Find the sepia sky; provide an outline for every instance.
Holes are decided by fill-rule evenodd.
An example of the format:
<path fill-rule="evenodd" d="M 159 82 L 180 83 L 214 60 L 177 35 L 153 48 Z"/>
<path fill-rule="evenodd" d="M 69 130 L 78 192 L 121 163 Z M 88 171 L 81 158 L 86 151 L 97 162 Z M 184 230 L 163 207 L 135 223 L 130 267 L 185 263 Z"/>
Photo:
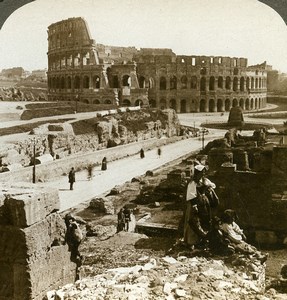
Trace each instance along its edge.
<path fill-rule="evenodd" d="M 265 61 L 276 69 L 287 73 L 287 27 L 280 15 L 268 6 L 256 0 L 130 0 L 36 0 L 16 10 L 6 21 L 0 31 L 0 69 L 21 66 L 27 70 L 47 68 L 47 27 L 51 24 L 70 17 L 84 17 L 88 24 L 92 37 L 98 43 L 117 46 L 134 46 L 138 48 L 171 48 L 177 55 L 205 55 L 243 57 L 248 58 L 249 65 L 261 63 Z"/>

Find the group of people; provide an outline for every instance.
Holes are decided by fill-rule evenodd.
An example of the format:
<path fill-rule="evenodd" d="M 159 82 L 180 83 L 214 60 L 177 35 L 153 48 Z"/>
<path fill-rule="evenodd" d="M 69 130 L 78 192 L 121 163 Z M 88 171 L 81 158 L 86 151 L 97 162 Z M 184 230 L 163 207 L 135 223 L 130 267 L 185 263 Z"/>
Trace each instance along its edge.
<path fill-rule="evenodd" d="M 145 158 L 145 153 L 143 148 L 141 148 L 140 151 L 140 157 L 141 159 Z M 160 158 L 162 153 L 162 151 L 160 147 L 158 147 L 157 150 L 157 154 L 158 158 Z"/>
<path fill-rule="evenodd" d="M 124 207 L 120 209 L 117 215 L 117 232 L 124 231 L 129 231 L 129 225 L 131 221 L 131 213 L 132 213 L 130 209 L 126 206 L 124 206 Z"/>
<path fill-rule="evenodd" d="M 72 167 L 68 175 L 68 179 L 70 186 L 70 190 L 73 190 L 73 187 L 76 180 L 75 177 L 75 171 L 74 167 Z M 91 164 L 90 163 L 87 167 L 87 173 L 88 171 L 87 179 L 90 180 L 93 178 L 93 165 Z M 107 159 L 105 156 L 102 160 L 101 166 L 101 170 L 103 171 L 107 170 Z M 140 151 L 140 157 L 142 160 L 145 156 L 145 153 L 143 148 L 141 148 Z M 161 148 L 158 148 L 157 151 L 158 158 L 162 157 L 161 156 L 162 151 Z"/>
<path fill-rule="evenodd" d="M 68 177 L 68 181 L 70 185 L 70 190 L 73 190 L 73 187 L 76 180 L 75 171 L 74 167 L 73 166 L 69 172 Z M 87 167 L 87 173 L 88 171 L 87 179 L 90 180 L 93 178 L 93 172 L 94 166 L 91 164 L 90 163 Z M 107 170 L 107 159 L 108 158 L 104 157 L 101 164 L 101 170 L 103 170 L 103 171 Z"/>
<path fill-rule="evenodd" d="M 193 176 L 187 186 L 186 197 L 186 205 L 184 225 L 183 239 L 186 245 L 192 249 L 196 248 L 203 249 L 208 249 L 213 253 L 217 255 L 229 255 L 235 252 L 254 256 L 262 261 L 266 261 L 266 255 L 263 254 L 254 247 L 246 242 L 246 237 L 243 231 L 237 224 L 238 220 L 237 214 L 234 210 L 230 209 L 225 210 L 221 218 L 214 216 L 213 210 L 219 205 L 219 199 L 215 192 L 216 185 L 206 177 L 206 166 L 198 163 L 194 168 Z"/>

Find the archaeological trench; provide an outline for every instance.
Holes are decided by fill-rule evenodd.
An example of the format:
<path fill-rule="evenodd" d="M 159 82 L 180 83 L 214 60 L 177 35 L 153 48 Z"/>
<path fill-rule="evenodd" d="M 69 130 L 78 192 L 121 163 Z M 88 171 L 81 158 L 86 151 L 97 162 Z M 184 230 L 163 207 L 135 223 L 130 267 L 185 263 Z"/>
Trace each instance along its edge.
<path fill-rule="evenodd" d="M 36 184 L 31 184 L 33 149 L 31 141 L 35 138 L 37 165 L 37 183 L 47 181 L 51 175 L 58 177 L 64 174 L 74 164 L 77 170 L 85 169 L 91 163 L 98 164 L 97 151 L 106 151 L 113 160 L 134 154 L 133 142 L 141 142 L 147 150 L 164 144 L 193 136 L 193 130 L 181 127 L 174 110 L 156 111 L 142 110 L 138 112 L 115 112 L 92 121 L 92 131 L 75 135 L 75 124 L 69 123 L 47 124 L 32 130 L 30 140 L 19 141 L 1 155 L 2 172 L 15 163 L 20 164 L 22 168 L 0 173 L 1 182 L 0 205 L 0 300 L 51 299 L 126 299 L 133 291 L 135 299 L 164 299 L 168 297 L 184 297 L 188 299 L 228 299 L 261 299 L 268 294 L 276 293 L 273 289 L 265 291 L 265 265 L 253 259 L 238 257 L 224 259 L 197 255 L 175 247 L 171 252 L 172 243 L 155 257 L 152 251 L 123 245 L 119 247 L 126 259 L 111 259 L 119 249 L 112 251 L 109 244 L 138 238 L 134 245 L 139 245 L 142 240 L 157 237 L 174 241 L 181 235 L 185 185 L 192 172 L 192 165 L 197 153 L 192 153 L 158 170 L 148 171 L 145 176 L 133 178 L 123 186 L 113 188 L 109 193 L 96 197 L 73 211 L 86 235 L 80 249 L 84 258 L 81 265 L 71 260 L 69 249 L 65 241 L 66 226 L 63 218 L 66 212 L 59 212 L 59 198 L 57 190 Z M 256 246 L 280 247 L 286 242 L 287 232 L 286 212 L 287 148 L 283 145 L 266 143 L 266 139 L 259 135 L 248 137 L 238 137 L 234 130 L 229 130 L 225 138 L 210 142 L 200 155 L 208 159 L 210 179 L 216 183 L 220 204 L 215 213 L 219 214 L 227 208 L 235 209 L 239 216 L 240 224 L 246 231 L 249 241 Z M 134 232 L 116 232 L 117 212 L 125 203 L 133 208 L 137 224 Z M 126 267 L 141 266 L 130 270 L 128 274 L 115 275 L 107 274 L 105 268 Z M 127 126 L 127 121 L 145 125 L 139 126 L 137 132 Z M 282 274 L 279 287 L 284 291 L 285 278 Z M 150 262 L 138 259 L 147 255 L 153 258 Z M 70 284 L 68 288 L 55 291 L 66 284 Z M 116 150 L 121 145 L 121 154 Z M 74 286 L 76 279 L 82 279 Z M 239 292 L 244 298 L 237 298 Z M 94 277 L 94 281 L 87 282 Z"/>

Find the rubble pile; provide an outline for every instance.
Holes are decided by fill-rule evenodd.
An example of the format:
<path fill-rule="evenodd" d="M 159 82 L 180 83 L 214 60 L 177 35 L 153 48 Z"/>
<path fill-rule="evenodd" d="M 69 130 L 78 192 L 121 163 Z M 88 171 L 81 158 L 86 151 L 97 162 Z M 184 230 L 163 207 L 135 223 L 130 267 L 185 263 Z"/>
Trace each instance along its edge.
<path fill-rule="evenodd" d="M 83 299 L 87 300 L 91 299 L 174 299 L 178 298 L 187 299 L 269 299 L 264 296 L 265 266 L 258 261 L 244 257 L 235 256 L 229 259 L 229 264 L 218 258 L 193 257 L 179 256 L 175 258 L 168 256 L 157 257 L 143 256 L 138 259 L 137 264 L 127 267 L 123 267 L 108 269 L 102 273 L 93 277 L 87 277 L 77 281 L 75 284 L 69 284 L 56 291 L 50 291 L 47 295 L 47 299 L 76 299 L 78 300 Z"/>

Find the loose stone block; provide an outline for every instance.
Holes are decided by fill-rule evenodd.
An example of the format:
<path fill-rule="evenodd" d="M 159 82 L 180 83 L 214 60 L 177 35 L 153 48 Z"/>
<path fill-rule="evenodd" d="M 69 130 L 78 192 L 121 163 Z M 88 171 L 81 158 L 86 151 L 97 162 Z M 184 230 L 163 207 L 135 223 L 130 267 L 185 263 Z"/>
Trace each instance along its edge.
<path fill-rule="evenodd" d="M 76 274 L 76 263 L 71 261 L 71 254 L 65 241 L 66 227 L 64 220 L 58 213 L 54 211 L 59 203 L 58 195 L 56 191 L 32 185 L 20 185 L 16 184 L 10 185 L 6 184 L 2 184 L 0 190 L 0 300 L 42 300 L 47 291 L 68 283 L 74 282 Z"/>
<path fill-rule="evenodd" d="M 0 205 L 4 203 L 4 209 L 2 206 L 2 210 L 5 210 L 6 224 L 12 225 L 23 228 L 31 225 L 41 220 L 54 211 L 59 210 L 60 205 L 58 193 L 56 189 L 51 188 L 47 188 L 36 186 L 32 184 L 25 183 L 17 184 L 10 185 L 5 183 L 0 185 L 0 201 Z"/>

